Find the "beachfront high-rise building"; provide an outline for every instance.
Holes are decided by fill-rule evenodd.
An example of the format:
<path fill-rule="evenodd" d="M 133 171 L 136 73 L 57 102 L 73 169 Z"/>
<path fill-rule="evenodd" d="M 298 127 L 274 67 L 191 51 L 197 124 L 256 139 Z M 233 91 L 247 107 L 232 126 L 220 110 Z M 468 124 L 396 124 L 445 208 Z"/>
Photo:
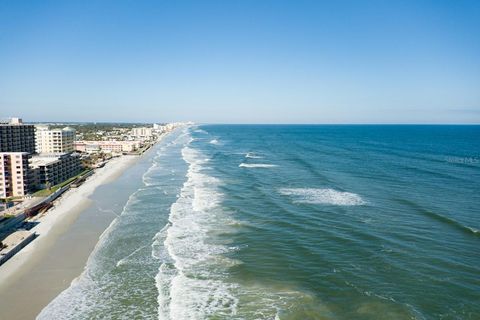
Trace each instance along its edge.
<path fill-rule="evenodd" d="M 24 196 L 29 192 L 31 184 L 31 171 L 29 164 L 30 154 L 26 152 L 0 152 L 0 198 L 4 198 L 20 196 Z"/>
<path fill-rule="evenodd" d="M 74 129 L 67 127 L 60 129 L 51 129 L 47 126 L 36 126 L 35 138 L 36 140 L 36 153 L 69 153 L 74 151 L 75 131 Z"/>
<path fill-rule="evenodd" d="M 0 152 L 20 152 L 35 153 L 35 130 L 34 125 L 30 125 L 24 124 L 20 118 L 12 118 L 9 120 L 0 122 Z"/>
<path fill-rule="evenodd" d="M 131 132 L 131 136 L 132 136 L 136 139 L 144 140 L 148 140 L 152 138 L 154 134 L 153 128 L 149 127 L 140 127 L 136 128 L 132 128 Z"/>

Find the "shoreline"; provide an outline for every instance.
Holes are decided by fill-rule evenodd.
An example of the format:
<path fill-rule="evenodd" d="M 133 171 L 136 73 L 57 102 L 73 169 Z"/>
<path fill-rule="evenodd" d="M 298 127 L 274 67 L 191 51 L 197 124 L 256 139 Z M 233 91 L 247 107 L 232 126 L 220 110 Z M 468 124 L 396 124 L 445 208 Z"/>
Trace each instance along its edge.
<path fill-rule="evenodd" d="M 47 258 L 61 236 L 66 234 L 81 215 L 85 211 L 94 203 L 90 198 L 98 187 L 113 182 L 142 157 L 137 155 L 125 155 L 109 161 L 104 167 L 99 169 L 80 186 L 75 189 L 70 189 L 54 202 L 54 206 L 43 215 L 33 221 L 41 222 L 29 231 L 38 233 L 36 239 L 21 250 L 0 267 L 0 318 L 15 319 L 35 318 L 44 306 L 45 301 L 34 304 L 30 302 L 25 314 L 20 314 L 9 308 L 15 305 L 21 307 L 24 297 L 19 287 L 25 286 L 21 279 L 29 276 L 32 271 Z M 62 288 L 53 288 L 49 295 L 53 298 L 63 290 L 64 284 Z M 67 287 L 78 275 L 77 273 L 66 285 Z M 99 242 L 96 236 L 94 243 Z M 48 299 L 47 304 L 52 300 Z"/>

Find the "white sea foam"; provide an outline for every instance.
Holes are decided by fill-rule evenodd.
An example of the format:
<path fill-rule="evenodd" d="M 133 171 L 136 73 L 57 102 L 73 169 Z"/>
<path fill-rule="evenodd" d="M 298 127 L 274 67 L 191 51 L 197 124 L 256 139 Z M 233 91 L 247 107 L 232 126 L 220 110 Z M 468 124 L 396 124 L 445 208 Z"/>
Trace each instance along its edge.
<path fill-rule="evenodd" d="M 218 145 L 219 143 L 220 142 L 216 139 L 212 139 L 209 143 L 211 144 Z"/>
<path fill-rule="evenodd" d="M 283 188 L 278 191 L 284 195 L 289 196 L 293 198 L 294 202 L 298 203 L 321 204 L 339 205 L 343 206 L 364 205 L 365 201 L 358 195 L 354 193 L 347 192 L 343 192 L 332 189 L 310 188 Z"/>
<path fill-rule="evenodd" d="M 169 224 L 156 238 L 156 242 L 164 237 L 163 245 L 172 263 L 163 262 L 156 277 L 156 283 L 158 290 L 159 319 L 203 319 L 213 315 L 233 316 L 236 311 L 237 299 L 231 294 L 232 286 L 223 282 L 219 270 L 229 263 L 220 263 L 218 256 L 233 249 L 222 244 L 217 244 L 211 236 L 212 233 L 226 227 L 231 220 L 219 205 L 222 197 L 218 188 L 222 181 L 203 173 L 203 165 L 208 161 L 201 153 L 190 147 L 186 146 L 182 150 L 183 159 L 189 164 L 186 181 L 177 200 L 171 207 L 169 219 Z M 160 248 L 154 249 L 154 256 L 161 256 Z"/>
<path fill-rule="evenodd" d="M 119 267 L 127 264 L 134 259 L 131 258 L 133 257 L 139 252 L 147 247 L 147 245 L 143 246 L 142 246 L 136 249 L 131 253 L 125 257 L 119 260 L 116 265 L 118 267 Z"/>
<path fill-rule="evenodd" d="M 164 242 L 166 238 L 168 229 L 171 225 L 172 224 L 168 223 L 154 236 L 152 246 L 152 257 L 162 262 L 173 262 L 166 249 L 164 245 Z"/>
<path fill-rule="evenodd" d="M 238 166 L 240 167 L 249 168 L 271 168 L 276 167 L 278 166 L 273 164 L 269 164 L 251 163 L 242 163 Z"/>
<path fill-rule="evenodd" d="M 259 156 L 252 152 L 248 152 L 245 156 L 245 158 L 247 158 L 260 159 L 264 157 L 260 156 Z"/>
<path fill-rule="evenodd" d="M 467 225 L 466 229 L 467 227 L 472 233 L 476 234 L 480 234 L 480 230 L 475 228 L 469 227 Z"/>

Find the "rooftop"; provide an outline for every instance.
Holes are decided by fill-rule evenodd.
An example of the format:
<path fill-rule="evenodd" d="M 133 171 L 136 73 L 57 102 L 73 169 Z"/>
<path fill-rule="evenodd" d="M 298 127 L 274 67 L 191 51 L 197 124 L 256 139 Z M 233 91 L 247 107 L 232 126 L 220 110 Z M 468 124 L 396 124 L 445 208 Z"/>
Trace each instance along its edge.
<path fill-rule="evenodd" d="M 0 152 L 0 155 L 6 155 L 4 154 L 13 155 L 27 155 L 31 153 L 27 152 L 11 152 L 5 151 L 7 152 Z"/>
<path fill-rule="evenodd" d="M 43 154 L 36 155 L 31 158 L 31 166 L 34 168 L 41 166 L 45 166 L 56 162 L 60 160 L 58 159 L 68 153 L 41 153 Z"/>
<path fill-rule="evenodd" d="M 54 163 L 59 161 L 58 157 L 46 157 L 36 156 L 31 158 L 31 162 L 30 163 L 32 168 L 37 168 L 41 166 L 46 166 Z"/>
<path fill-rule="evenodd" d="M 1 119 L 0 121 L 0 125 L 23 125 L 23 122 L 21 118 L 13 117 L 11 118 L 5 119 Z"/>

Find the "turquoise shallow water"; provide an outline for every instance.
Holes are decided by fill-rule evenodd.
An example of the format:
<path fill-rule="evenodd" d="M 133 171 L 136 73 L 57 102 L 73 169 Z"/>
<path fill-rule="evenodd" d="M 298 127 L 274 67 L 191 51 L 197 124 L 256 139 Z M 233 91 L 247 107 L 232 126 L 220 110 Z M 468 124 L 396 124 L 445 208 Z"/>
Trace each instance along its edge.
<path fill-rule="evenodd" d="M 480 126 L 213 126 L 197 126 L 177 131 L 159 144 L 145 168 L 142 186 L 132 195 L 121 214 L 103 236 L 89 260 L 83 275 L 42 311 L 41 319 L 143 318 L 148 319 L 478 319 L 480 295 Z"/>

